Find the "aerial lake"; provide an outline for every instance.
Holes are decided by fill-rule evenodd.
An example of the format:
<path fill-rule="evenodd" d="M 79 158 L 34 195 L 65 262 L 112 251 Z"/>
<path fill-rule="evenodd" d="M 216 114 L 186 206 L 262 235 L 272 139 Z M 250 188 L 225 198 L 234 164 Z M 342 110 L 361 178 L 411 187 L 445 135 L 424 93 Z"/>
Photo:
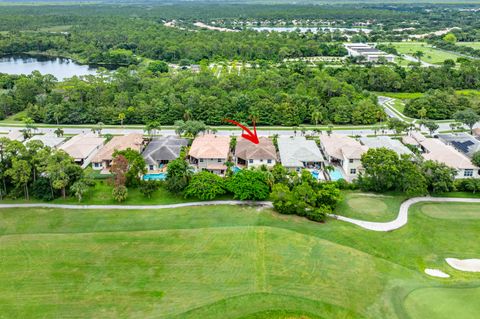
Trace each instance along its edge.
<path fill-rule="evenodd" d="M 61 81 L 66 78 L 77 76 L 87 75 L 96 73 L 96 68 L 86 65 L 81 65 L 70 59 L 39 56 L 21 55 L 16 55 L 14 56 L 8 56 L 0 57 L 0 73 L 13 74 L 29 74 L 33 71 L 37 70 L 42 74 L 51 74 Z"/>

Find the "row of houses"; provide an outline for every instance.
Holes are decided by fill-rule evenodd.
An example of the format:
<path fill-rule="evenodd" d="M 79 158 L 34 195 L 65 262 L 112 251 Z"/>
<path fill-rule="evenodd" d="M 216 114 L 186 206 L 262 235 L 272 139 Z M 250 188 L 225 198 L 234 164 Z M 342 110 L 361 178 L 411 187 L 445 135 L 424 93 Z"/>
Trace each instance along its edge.
<path fill-rule="evenodd" d="M 340 134 L 320 135 L 319 144 L 302 136 L 277 138 L 277 148 L 269 137 L 260 137 L 258 145 L 240 137 L 232 149 L 230 136 L 206 134 L 194 139 L 186 155 L 191 165 L 198 170 L 206 170 L 221 175 L 227 171 L 227 162 L 232 162 L 237 169 L 262 166 L 273 167 L 276 163 L 280 163 L 289 170 L 299 171 L 309 169 L 318 179 L 335 180 L 342 178 L 349 181 L 355 179 L 362 170 L 361 157 L 370 148 L 387 148 L 401 155 L 405 154 L 413 156 L 412 148 L 425 159 L 441 162 L 457 170 L 457 178 L 480 178 L 479 168 L 472 164 L 471 159 L 474 153 L 480 150 L 480 141 L 467 133 L 440 134 L 433 138 L 428 138 L 418 132 L 413 132 L 399 140 L 386 136 L 353 138 Z M 134 133 L 122 136 L 116 136 L 106 143 L 106 139 L 91 133 L 77 135 L 69 139 L 52 135 L 36 135 L 29 140 L 38 140 L 51 147 L 64 150 L 82 167 L 91 166 L 102 173 L 109 173 L 115 150 L 131 149 L 140 152 L 146 161 L 148 175 L 164 173 L 169 162 L 179 157 L 181 150 L 189 146 L 189 139 L 173 136 L 155 137 L 147 143 L 142 134 Z M 11 139 L 22 139 L 16 130 L 6 136 Z"/>

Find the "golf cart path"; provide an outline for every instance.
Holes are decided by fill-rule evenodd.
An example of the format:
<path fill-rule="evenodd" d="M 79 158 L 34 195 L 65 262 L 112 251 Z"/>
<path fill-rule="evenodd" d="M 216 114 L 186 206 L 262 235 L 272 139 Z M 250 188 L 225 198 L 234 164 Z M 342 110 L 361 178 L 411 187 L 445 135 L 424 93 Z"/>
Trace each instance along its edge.
<path fill-rule="evenodd" d="M 92 209 L 132 210 L 167 209 L 185 207 L 201 206 L 224 205 L 242 205 L 257 206 L 269 208 L 273 207 L 272 202 L 268 201 L 252 201 L 226 200 L 224 201 L 210 201 L 194 202 L 159 205 L 86 205 L 64 204 L 35 203 L 27 204 L 0 204 L 0 209 L 5 208 L 50 208 L 73 209 L 85 210 Z M 450 198 L 428 197 L 416 197 L 406 200 L 401 204 L 398 215 L 393 221 L 387 222 L 372 222 L 355 219 L 339 215 L 329 214 L 329 216 L 338 220 L 351 223 L 368 230 L 385 232 L 395 230 L 400 228 L 407 224 L 408 220 L 408 212 L 411 205 L 422 202 L 450 202 L 473 203 L 480 203 L 480 198 Z"/>
<path fill-rule="evenodd" d="M 365 229 L 376 231 L 390 231 L 398 229 L 402 227 L 407 224 L 408 220 L 408 212 L 411 205 L 422 202 L 450 202 L 473 203 L 480 203 L 480 199 L 474 198 L 450 198 L 428 197 L 417 197 L 406 200 L 402 203 L 400 207 L 399 212 L 397 216 L 393 221 L 387 222 L 372 222 L 350 218 L 339 215 L 330 215 L 330 216 L 339 220 L 351 223 L 361 227 Z"/>

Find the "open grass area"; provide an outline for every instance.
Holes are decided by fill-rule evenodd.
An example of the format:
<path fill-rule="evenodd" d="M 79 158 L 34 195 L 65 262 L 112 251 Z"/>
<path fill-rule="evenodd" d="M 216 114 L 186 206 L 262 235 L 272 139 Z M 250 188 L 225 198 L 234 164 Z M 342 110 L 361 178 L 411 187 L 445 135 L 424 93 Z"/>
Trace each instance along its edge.
<path fill-rule="evenodd" d="M 440 64 L 449 59 L 456 61 L 457 58 L 462 56 L 456 54 L 444 51 L 434 48 L 430 45 L 426 43 L 422 42 L 393 42 L 391 43 L 387 43 L 394 46 L 400 54 L 404 54 L 411 55 L 418 51 L 422 51 L 425 55 L 420 59 L 425 62 L 433 64 Z"/>
<path fill-rule="evenodd" d="M 432 318 L 445 319 L 455 318 L 472 319 L 478 318 L 480 311 L 480 288 L 463 289 L 447 288 L 427 288 L 413 291 L 406 299 L 406 304 L 407 312 L 411 315 L 412 319 Z"/>
<path fill-rule="evenodd" d="M 460 46 L 464 46 L 471 47 L 478 50 L 479 48 L 480 50 L 480 42 L 456 42 L 455 44 Z"/>
<path fill-rule="evenodd" d="M 358 219 L 370 221 L 383 221 L 383 222 L 392 220 L 397 216 L 400 205 L 407 198 L 402 196 L 398 196 L 378 195 L 355 192 L 344 192 L 342 202 L 339 204 L 335 213 L 336 214 Z"/>
<path fill-rule="evenodd" d="M 299 217 L 279 215 L 271 210 L 245 207 L 217 206 L 141 211 L 119 211 L 97 210 L 71 211 L 60 209 L 0 209 L 0 312 L 4 318 L 63 318 L 67 317 L 102 318 L 293 318 L 312 319 L 323 318 L 448 318 L 435 315 L 435 306 L 452 308 L 446 313 L 457 319 L 479 314 L 474 304 L 478 294 L 463 298 L 467 291 L 480 286 L 480 275 L 452 270 L 444 261 L 445 257 L 472 258 L 480 256 L 478 241 L 480 221 L 476 220 L 430 218 L 421 212 L 422 205 L 413 206 L 408 225 L 396 231 L 385 233 L 368 231 L 344 222 L 329 220 L 323 225 Z M 426 268 L 438 268 L 451 274 L 451 279 L 438 279 L 427 276 L 422 271 Z M 441 290 L 430 300 L 419 292 L 428 289 L 442 289 L 452 294 L 445 296 Z M 416 304 L 426 304 L 425 309 L 416 309 Z"/>
<path fill-rule="evenodd" d="M 446 203 L 439 205 L 428 203 L 424 203 L 420 205 L 421 212 L 426 215 L 433 218 L 446 219 L 454 220 L 461 219 L 480 219 L 480 211 L 478 205 L 474 204 L 462 203 L 463 204 L 455 203 Z"/>

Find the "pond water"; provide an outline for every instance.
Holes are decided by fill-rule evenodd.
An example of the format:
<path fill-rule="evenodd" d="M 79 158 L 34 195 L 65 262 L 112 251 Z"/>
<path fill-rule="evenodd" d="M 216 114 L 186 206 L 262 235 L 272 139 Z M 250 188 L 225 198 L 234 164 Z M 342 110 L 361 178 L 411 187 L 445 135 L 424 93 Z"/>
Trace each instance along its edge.
<path fill-rule="evenodd" d="M 343 32 L 358 32 L 362 31 L 366 33 L 372 32 L 371 31 L 371 29 L 361 28 L 349 28 L 327 27 L 252 27 L 251 29 L 258 31 L 266 31 L 270 32 L 274 31 L 279 32 L 292 32 L 298 30 L 302 33 L 306 33 L 304 32 L 310 31 L 314 33 L 321 31 L 328 31 L 332 32 L 336 30 Z"/>
<path fill-rule="evenodd" d="M 29 74 L 33 71 L 37 70 L 42 74 L 51 74 L 61 81 L 66 78 L 77 76 L 87 75 L 96 73 L 96 68 L 86 65 L 81 65 L 70 59 L 39 56 L 21 55 L 16 55 L 14 56 L 8 56 L 0 57 L 0 73 L 13 74 Z"/>

